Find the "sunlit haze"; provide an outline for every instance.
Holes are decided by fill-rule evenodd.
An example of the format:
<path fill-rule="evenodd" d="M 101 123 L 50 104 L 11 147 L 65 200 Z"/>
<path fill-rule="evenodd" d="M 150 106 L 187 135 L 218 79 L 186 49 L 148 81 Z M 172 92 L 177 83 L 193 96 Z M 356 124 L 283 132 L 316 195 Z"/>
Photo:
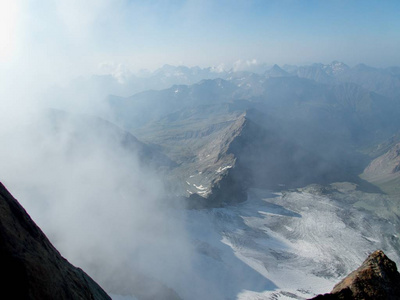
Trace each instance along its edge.
<path fill-rule="evenodd" d="M 174 65 L 204 66 L 231 65 L 238 60 L 255 60 L 260 63 L 303 64 L 314 62 L 328 63 L 337 60 L 353 65 L 361 62 L 375 66 L 395 65 L 400 59 L 400 19 L 400 5 L 398 1 L 302 1 L 294 0 L 264 1 L 130 1 L 126 0 L 56 1 L 1 1 L 1 59 L 10 58 L 11 52 L 16 52 L 18 62 L 32 67 L 43 76 L 54 77 L 54 71 L 59 76 L 96 73 L 102 63 L 123 64 L 134 70 L 145 68 L 154 69 L 166 63 Z M 48 68 L 53 69 L 50 76 Z M 16 32 L 17 23 L 20 29 Z"/>

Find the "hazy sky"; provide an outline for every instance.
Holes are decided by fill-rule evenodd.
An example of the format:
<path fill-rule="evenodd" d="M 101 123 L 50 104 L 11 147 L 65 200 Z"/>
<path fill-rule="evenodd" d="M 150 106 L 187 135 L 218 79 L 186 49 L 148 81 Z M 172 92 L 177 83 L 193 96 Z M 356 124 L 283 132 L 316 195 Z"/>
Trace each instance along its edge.
<path fill-rule="evenodd" d="M 155 69 L 165 63 L 207 66 L 220 64 L 231 65 L 238 60 L 256 60 L 260 62 L 284 64 L 305 64 L 315 62 L 327 63 L 333 60 L 339 60 L 352 65 L 362 62 L 375 66 L 398 65 L 400 60 L 400 1 L 341 0 L 266 0 L 262 1 L 222 0 L 218 1 L 204 0 L 147 1 L 123 0 L 2 0 L 0 6 L 0 62 L 3 66 L 19 65 L 21 69 L 31 70 L 33 77 L 38 71 L 43 78 L 53 78 L 55 71 L 66 76 L 96 72 L 101 63 L 123 64 L 134 70 L 145 68 Z"/>
<path fill-rule="evenodd" d="M 98 276 L 113 276 L 116 282 L 122 281 L 121 265 L 136 271 L 147 270 L 150 277 L 163 278 L 188 285 L 183 279 L 198 275 L 198 270 L 191 265 L 192 242 L 186 235 L 185 224 L 162 206 L 165 202 L 161 179 L 139 163 L 141 158 L 121 147 L 121 142 L 110 143 L 109 137 L 116 137 L 112 129 L 108 134 L 93 121 L 74 124 L 72 116 L 54 126 L 41 114 L 33 114 L 47 99 L 41 99 L 41 92 L 53 83 L 66 84 L 73 77 L 100 72 L 103 65 L 123 66 L 134 71 L 143 68 L 155 69 L 166 63 L 174 65 L 183 64 L 191 66 L 234 65 L 238 60 L 272 64 L 304 64 L 339 60 L 351 65 L 362 62 L 375 66 L 400 65 L 400 0 L 343 0 L 300 1 L 296 0 L 263 1 L 239 0 L 177 0 L 173 1 L 141 0 L 0 0 L 0 139 L 5 146 L 0 148 L 0 178 L 28 210 L 33 217 L 53 239 L 64 255 L 80 266 Z M 67 99 L 76 107 L 92 96 L 82 88 L 83 98 Z M 201 291 L 207 291 L 208 283 L 194 280 Z M 90 99 L 88 107 L 95 112 L 98 99 Z M 99 275 L 93 270 L 100 261 Z M 178 275 L 173 277 L 173 267 Z M 132 286 L 127 279 L 126 286 Z M 87 133 L 81 136 L 77 132 Z"/>

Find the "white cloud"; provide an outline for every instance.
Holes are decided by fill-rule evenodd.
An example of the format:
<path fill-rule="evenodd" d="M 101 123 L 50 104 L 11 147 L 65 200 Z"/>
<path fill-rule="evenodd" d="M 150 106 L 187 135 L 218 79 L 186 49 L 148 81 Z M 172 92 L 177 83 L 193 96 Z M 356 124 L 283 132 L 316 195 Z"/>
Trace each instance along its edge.
<path fill-rule="evenodd" d="M 4 0 L 0 2 L 0 62 L 3 63 L 11 59 L 12 56 L 16 50 L 16 37 L 19 13 L 18 2 L 11 0 Z"/>

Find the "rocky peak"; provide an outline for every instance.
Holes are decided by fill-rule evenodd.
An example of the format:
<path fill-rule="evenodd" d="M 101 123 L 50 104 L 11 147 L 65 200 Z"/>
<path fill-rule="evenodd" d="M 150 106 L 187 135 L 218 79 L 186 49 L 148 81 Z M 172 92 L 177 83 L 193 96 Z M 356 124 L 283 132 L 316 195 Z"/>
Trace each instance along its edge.
<path fill-rule="evenodd" d="M 271 69 L 265 72 L 265 76 L 270 77 L 284 77 L 289 76 L 289 73 L 288 73 L 277 65 L 276 63 Z"/>
<path fill-rule="evenodd" d="M 330 75 L 334 76 L 344 72 L 348 70 L 349 68 L 347 65 L 341 62 L 335 61 L 332 62 L 332 63 L 328 65 L 324 65 L 323 68 L 328 75 Z"/>
<path fill-rule="evenodd" d="M 396 264 L 385 255 L 383 251 L 377 250 L 368 256 L 368 257 L 359 268 L 351 273 L 333 288 L 331 293 L 323 295 L 319 295 L 312 299 L 316 300 L 333 299 L 373 299 L 377 300 L 382 299 L 391 300 L 400 299 L 400 274 L 397 269 Z"/>

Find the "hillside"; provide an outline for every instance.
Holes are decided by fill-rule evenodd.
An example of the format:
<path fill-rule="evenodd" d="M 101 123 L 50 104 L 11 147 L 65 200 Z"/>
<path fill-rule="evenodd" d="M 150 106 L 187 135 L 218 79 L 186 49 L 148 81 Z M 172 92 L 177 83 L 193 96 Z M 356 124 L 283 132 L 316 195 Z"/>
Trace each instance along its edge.
<path fill-rule="evenodd" d="M 400 143 L 397 143 L 388 150 L 387 152 L 376 158 L 366 167 L 364 171 L 361 175 L 361 177 L 378 186 L 385 192 L 391 194 L 400 194 Z"/>

